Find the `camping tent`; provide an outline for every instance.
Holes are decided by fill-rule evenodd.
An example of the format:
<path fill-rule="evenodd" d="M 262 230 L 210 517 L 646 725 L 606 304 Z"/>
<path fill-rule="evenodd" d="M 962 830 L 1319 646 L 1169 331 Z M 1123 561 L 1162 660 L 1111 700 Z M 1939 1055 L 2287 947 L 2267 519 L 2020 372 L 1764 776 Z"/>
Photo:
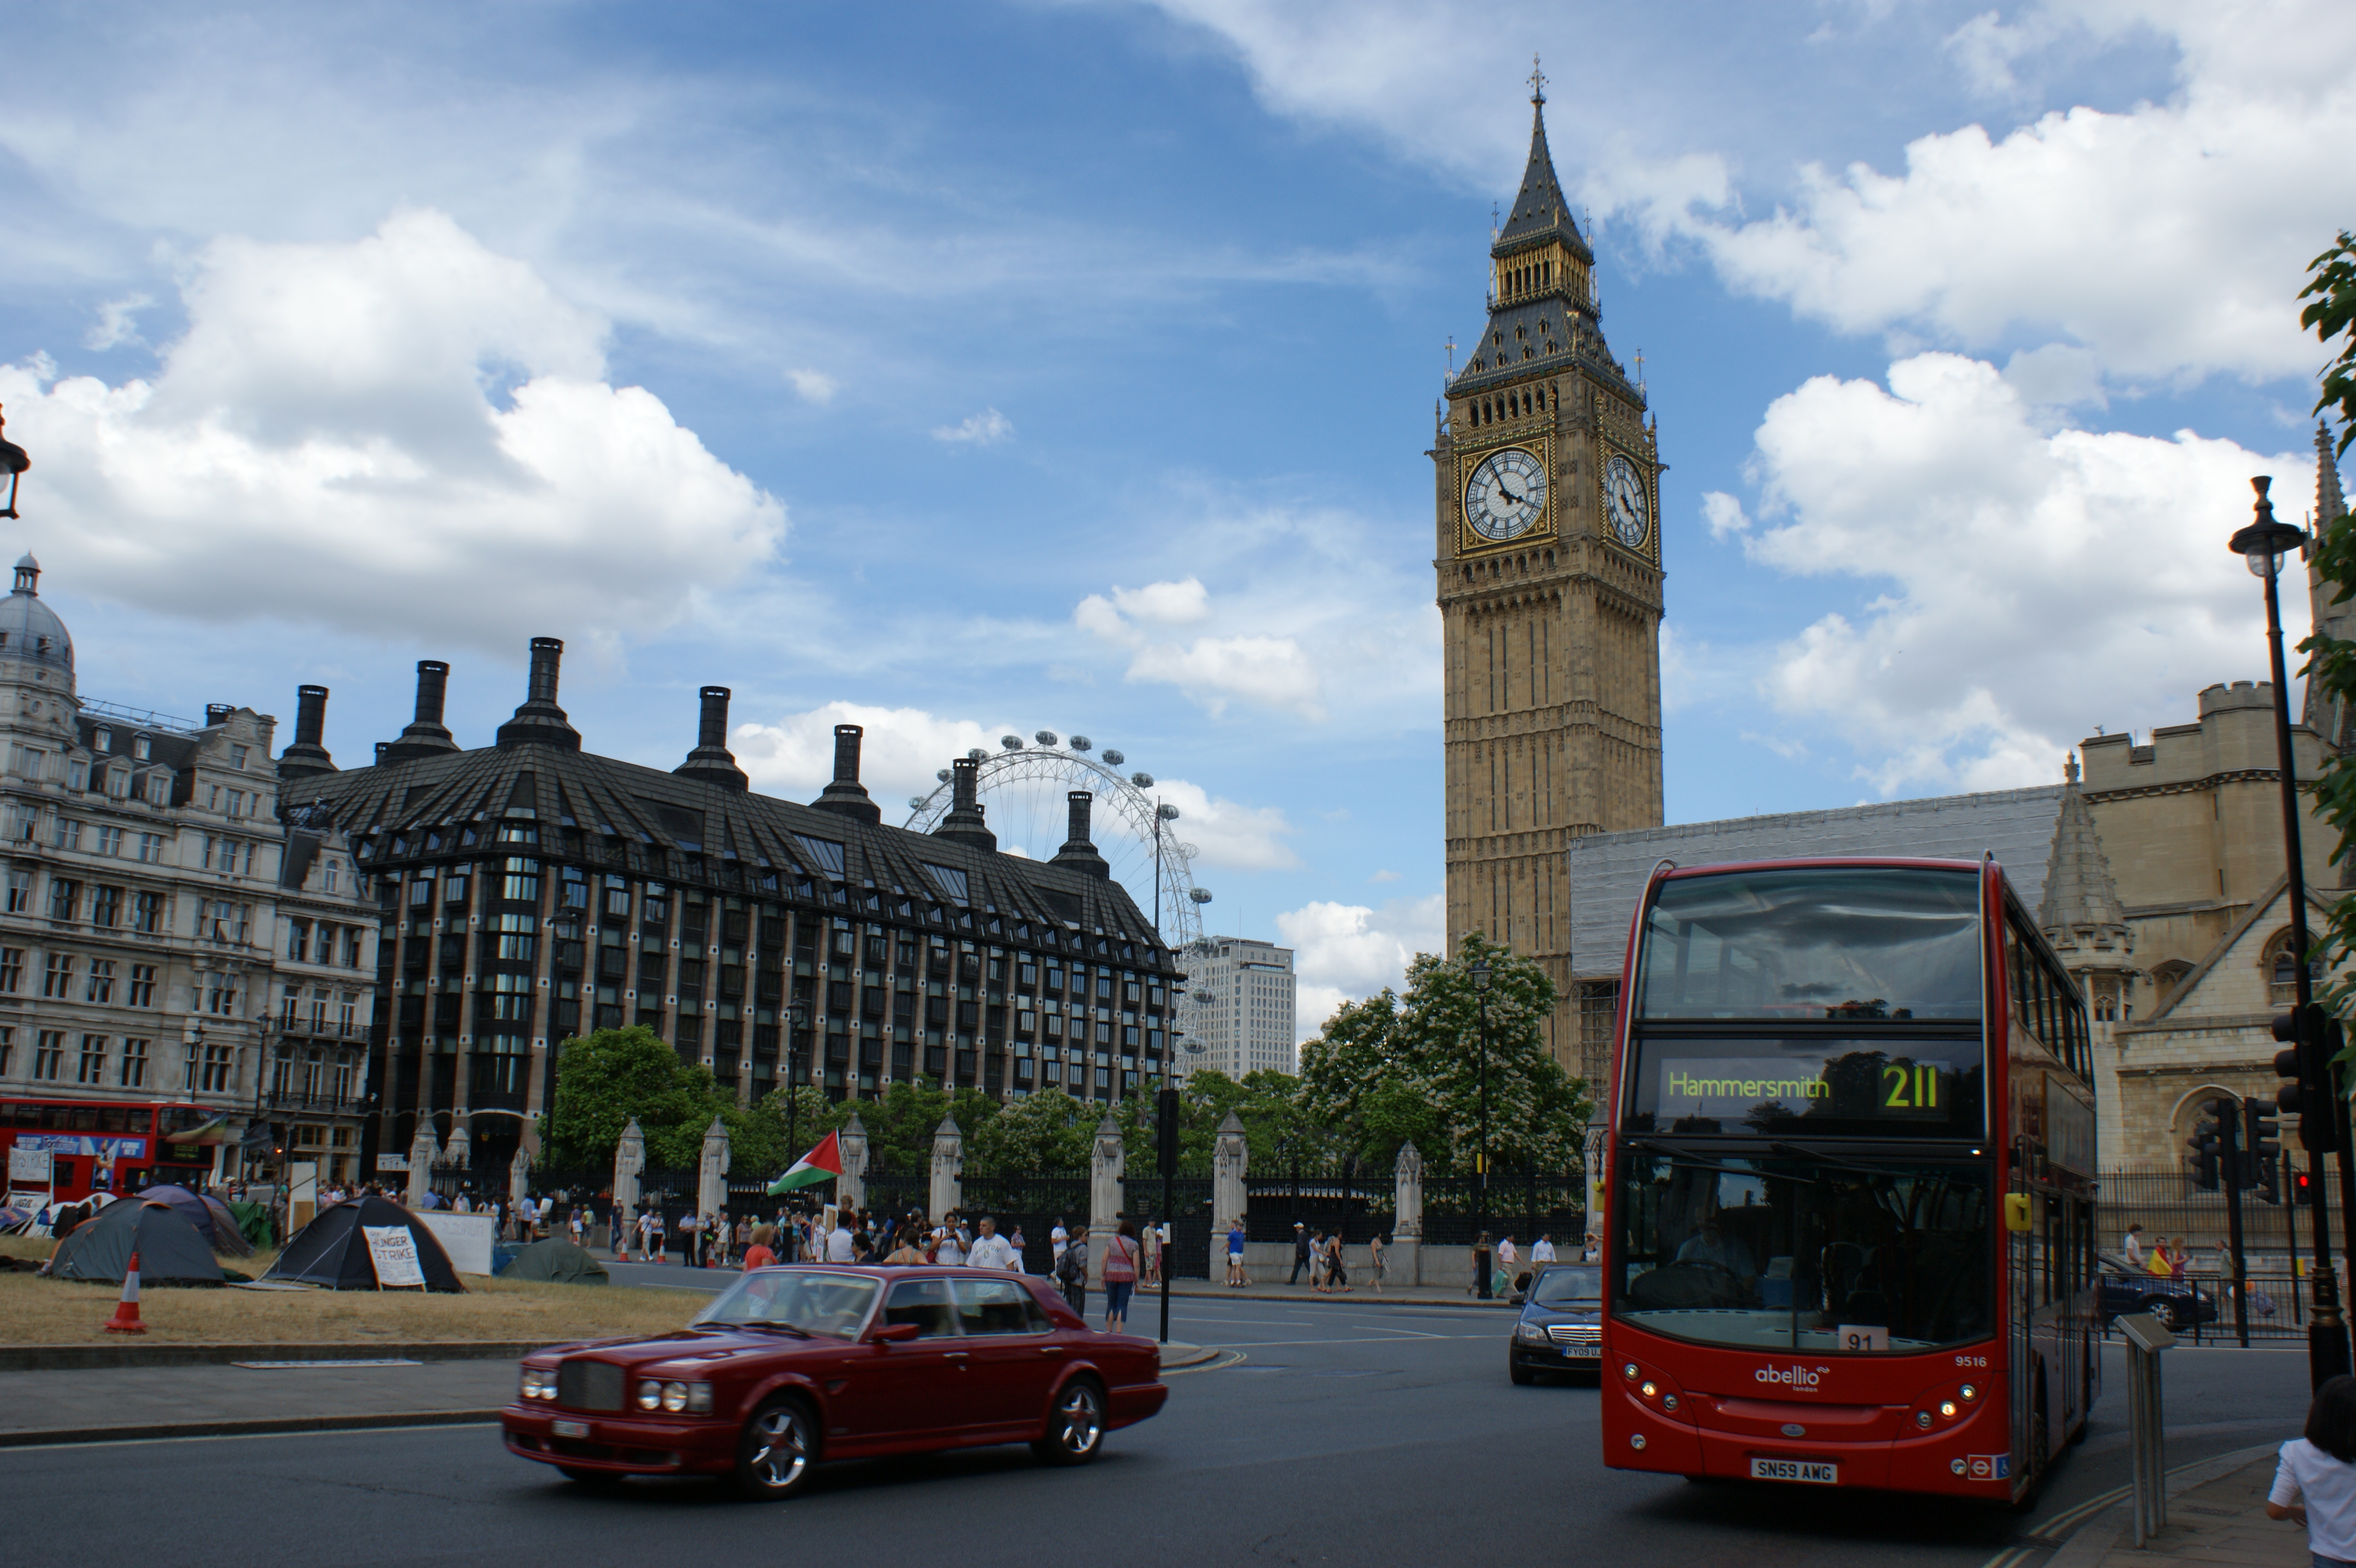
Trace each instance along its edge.
<path fill-rule="evenodd" d="M 177 1185 L 160 1184 L 145 1188 L 138 1196 L 145 1199 L 168 1203 L 194 1223 L 215 1251 L 240 1257 L 251 1254 L 254 1248 L 241 1232 L 226 1204 L 219 1198 L 199 1195 Z"/>
<path fill-rule="evenodd" d="M 402 1206 L 383 1197 L 369 1196 L 327 1207 L 290 1240 L 262 1279 L 303 1282 L 337 1289 L 376 1289 L 380 1284 L 365 1230 L 397 1226 L 407 1230 L 428 1290 L 456 1293 L 464 1290 L 438 1238 Z"/>
<path fill-rule="evenodd" d="M 51 1277 L 120 1283 L 133 1251 L 139 1253 L 142 1283 L 220 1285 L 224 1273 L 204 1237 L 186 1216 L 167 1203 L 131 1200 L 112 1204 L 59 1242 L 50 1264 Z"/>
<path fill-rule="evenodd" d="M 551 1238 L 522 1248 L 501 1273 L 503 1279 L 603 1285 L 611 1283 L 604 1266 L 587 1251 L 567 1240 Z"/>

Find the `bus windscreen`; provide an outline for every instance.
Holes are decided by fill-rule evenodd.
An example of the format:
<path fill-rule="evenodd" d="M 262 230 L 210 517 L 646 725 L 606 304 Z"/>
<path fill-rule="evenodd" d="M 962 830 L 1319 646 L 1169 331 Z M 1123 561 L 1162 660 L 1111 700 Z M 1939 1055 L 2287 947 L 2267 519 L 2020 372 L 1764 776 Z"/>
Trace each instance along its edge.
<path fill-rule="evenodd" d="M 1757 1350 L 1906 1353 L 1983 1339 L 1993 1330 L 1990 1167 L 1986 1164 L 1710 1157 L 1695 1154 L 1631 1151 L 1623 1156 L 1618 1201 L 1622 1270 L 1613 1283 L 1613 1311 L 1648 1329 L 1687 1339 Z"/>
<path fill-rule="evenodd" d="M 1979 878 L 1972 871 L 1869 865 L 1780 866 L 1666 878 L 1645 918 L 1638 981 L 1638 1021 L 1711 1020 L 1976 1021 L 1981 1016 L 1982 972 L 1979 936 Z"/>

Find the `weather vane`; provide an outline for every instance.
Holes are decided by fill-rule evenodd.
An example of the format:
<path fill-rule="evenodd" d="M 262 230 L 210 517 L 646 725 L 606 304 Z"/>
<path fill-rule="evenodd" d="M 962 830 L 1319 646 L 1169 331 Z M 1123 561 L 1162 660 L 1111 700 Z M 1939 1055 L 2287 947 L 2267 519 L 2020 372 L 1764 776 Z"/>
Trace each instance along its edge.
<path fill-rule="evenodd" d="M 1546 101 L 1543 89 L 1548 79 L 1545 77 L 1540 67 L 1538 54 L 1533 53 L 1533 70 L 1528 80 L 1533 91 L 1532 102 L 1541 105 Z"/>

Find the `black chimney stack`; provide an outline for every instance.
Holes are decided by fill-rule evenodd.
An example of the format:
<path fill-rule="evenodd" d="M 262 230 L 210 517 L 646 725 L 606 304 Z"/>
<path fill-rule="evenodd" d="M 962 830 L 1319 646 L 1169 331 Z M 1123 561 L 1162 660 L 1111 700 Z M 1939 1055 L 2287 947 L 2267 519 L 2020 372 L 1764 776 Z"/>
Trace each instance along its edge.
<path fill-rule="evenodd" d="M 531 639 L 528 698 L 496 733 L 496 744 L 502 749 L 535 744 L 578 751 L 582 739 L 556 701 L 562 641 L 555 638 L 539 637 Z"/>
<path fill-rule="evenodd" d="M 726 746 L 730 688 L 720 686 L 707 686 L 701 689 L 701 712 L 698 745 L 674 774 L 740 792 L 749 789 L 749 780 Z"/>
<path fill-rule="evenodd" d="M 306 684 L 298 686 L 298 706 L 294 742 L 279 757 L 278 772 L 282 779 L 320 775 L 338 771 L 323 744 L 325 707 L 330 690 L 323 685 Z"/>
<path fill-rule="evenodd" d="M 994 834 L 986 826 L 983 809 L 978 802 L 979 759 L 962 756 L 952 762 L 953 807 L 933 831 L 935 836 L 963 843 L 984 853 L 995 853 L 998 844 Z"/>
<path fill-rule="evenodd" d="M 417 663 L 417 685 L 413 720 L 395 741 L 380 746 L 379 762 L 402 762 L 455 752 L 460 749 L 443 722 L 444 696 L 449 666 L 446 662 L 428 660 Z"/>
<path fill-rule="evenodd" d="M 873 824 L 881 823 L 882 812 L 859 780 L 862 725 L 839 725 L 834 727 L 835 742 L 834 778 L 813 804 L 814 809 L 829 810 Z"/>
<path fill-rule="evenodd" d="M 222 703 L 208 703 L 206 709 L 206 727 L 212 727 L 224 723 L 229 719 L 234 711 L 233 705 Z"/>
<path fill-rule="evenodd" d="M 1068 839 L 1050 863 L 1070 866 L 1103 880 L 1109 880 L 1109 864 L 1097 850 L 1091 840 L 1091 816 L 1092 792 L 1074 789 L 1067 794 L 1068 812 Z"/>

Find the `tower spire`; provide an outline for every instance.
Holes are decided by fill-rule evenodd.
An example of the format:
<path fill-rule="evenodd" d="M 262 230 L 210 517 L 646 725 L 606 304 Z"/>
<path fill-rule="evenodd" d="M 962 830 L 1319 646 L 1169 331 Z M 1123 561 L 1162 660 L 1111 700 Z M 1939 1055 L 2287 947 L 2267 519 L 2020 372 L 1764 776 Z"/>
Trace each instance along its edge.
<path fill-rule="evenodd" d="M 2338 600 L 2339 585 L 2323 575 L 2317 551 L 2311 546 L 2305 552 L 2308 566 L 2311 627 L 2319 633 L 2346 641 L 2356 635 L 2356 598 Z M 2356 711 L 2312 678 L 2307 682 L 2302 704 L 2302 722 L 2337 749 L 2346 751 L 2356 746 Z M 2311 532 L 2317 540 L 2349 510 L 2342 492 L 2333 443 L 2326 426 L 2319 421 L 2314 439 L 2317 456 L 2317 490 Z"/>

